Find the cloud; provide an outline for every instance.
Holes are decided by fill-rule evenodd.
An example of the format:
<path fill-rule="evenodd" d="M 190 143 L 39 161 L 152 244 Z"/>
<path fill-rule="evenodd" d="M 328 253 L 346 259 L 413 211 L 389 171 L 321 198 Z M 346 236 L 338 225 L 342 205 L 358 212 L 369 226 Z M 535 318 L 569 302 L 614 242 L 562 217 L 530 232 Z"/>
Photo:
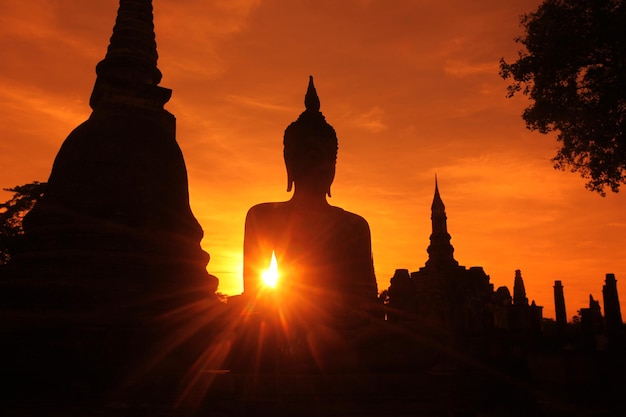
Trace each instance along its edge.
<path fill-rule="evenodd" d="M 48 122 L 48 118 L 53 123 L 61 123 L 69 125 L 76 124 L 80 121 L 84 121 L 85 112 L 78 110 L 77 106 L 69 106 L 64 98 L 60 95 L 52 94 L 48 91 L 42 90 L 26 85 L 20 85 L 13 82 L 9 82 L 0 78 L 0 84 L 4 86 L 0 91 L 0 108 L 5 113 L 14 113 L 32 117 L 32 121 L 40 120 L 40 123 L 24 123 L 24 119 L 13 128 L 31 129 Z"/>
<path fill-rule="evenodd" d="M 362 113 L 358 113 L 356 109 L 351 110 L 346 114 L 342 115 L 340 122 L 344 127 L 349 129 L 352 128 L 359 130 L 365 130 L 376 134 L 384 131 L 388 129 L 388 127 L 383 120 L 385 111 L 381 107 L 375 106 Z"/>
<path fill-rule="evenodd" d="M 457 77 L 464 77 L 472 75 L 487 75 L 491 76 L 498 73 L 498 62 L 471 63 L 463 60 L 447 60 L 444 65 L 443 70 L 446 74 Z"/>
<path fill-rule="evenodd" d="M 258 109 L 272 111 L 289 112 L 293 112 L 293 108 L 283 105 L 273 103 L 271 100 L 265 100 L 258 98 L 249 97 L 233 95 L 228 95 L 224 98 L 229 102 L 240 106 L 247 107 L 252 107 Z"/>

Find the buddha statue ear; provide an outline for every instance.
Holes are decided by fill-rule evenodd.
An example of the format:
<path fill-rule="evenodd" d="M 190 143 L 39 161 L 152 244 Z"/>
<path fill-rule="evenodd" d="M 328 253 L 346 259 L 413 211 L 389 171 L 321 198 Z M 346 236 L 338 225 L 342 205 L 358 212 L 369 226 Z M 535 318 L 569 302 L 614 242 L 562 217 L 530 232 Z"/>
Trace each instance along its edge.
<path fill-rule="evenodd" d="M 333 164 L 332 171 L 332 173 L 329 179 L 328 184 L 328 188 L 326 192 L 326 193 L 329 198 L 332 197 L 331 194 L 331 187 L 334 180 L 335 174 L 335 164 Z"/>
<path fill-rule="evenodd" d="M 287 177 L 288 183 L 287 188 L 287 192 L 291 192 L 292 190 L 293 185 L 294 181 L 292 176 L 291 171 L 289 168 L 289 164 L 285 164 L 287 165 L 287 171 L 288 179 Z"/>

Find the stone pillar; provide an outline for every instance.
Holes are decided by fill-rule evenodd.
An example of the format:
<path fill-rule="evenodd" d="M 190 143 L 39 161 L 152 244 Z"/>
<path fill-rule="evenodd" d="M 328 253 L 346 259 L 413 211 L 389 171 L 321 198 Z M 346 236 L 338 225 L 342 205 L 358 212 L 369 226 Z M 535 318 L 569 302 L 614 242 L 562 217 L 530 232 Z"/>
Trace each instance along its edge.
<path fill-rule="evenodd" d="M 602 292 L 603 297 L 605 316 L 605 321 L 608 339 L 610 344 L 614 344 L 621 340 L 623 331 L 623 324 L 617 288 L 617 281 L 614 274 L 607 272 Z"/>
<path fill-rule="evenodd" d="M 553 289 L 554 287 L 555 314 L 556 312 L 556 323 L 559 330 L 563 330 L 567 324 L 567 319 L 565 303 L 563 288 L 561 280 L 556 280 Z"/>

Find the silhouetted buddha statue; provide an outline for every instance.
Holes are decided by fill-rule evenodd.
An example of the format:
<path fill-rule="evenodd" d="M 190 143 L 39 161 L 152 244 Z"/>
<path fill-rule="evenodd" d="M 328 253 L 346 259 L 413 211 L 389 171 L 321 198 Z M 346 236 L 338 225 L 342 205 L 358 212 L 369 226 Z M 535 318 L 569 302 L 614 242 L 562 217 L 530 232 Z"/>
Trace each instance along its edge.
<path fill-rule="evenodd" d="M 338 145 L 335 130 L 326 121 L 319 109 L 320 103 L 311 76 L 304 102 L 306 109 L 284 132 L 284 156 L 288 177 L 288 192 L 295 188 L 290 201 L 258 204 L 250 209 L 246 217 L 244 244 L 244 297 L 259 298 L 270 292 L 275 292 L 280 303 L 290 305 L 290 311 L 307 321 L 328 320 L 332 323 L 342 323 L 371 308 L 377 297 L 377 288 L 373 266 L 369 225 L 364 218 L 329 204 L 325 196 L 330 196 L 330 188 L 334 178 Z M 275 289 L 265 288 L 261 278 L 262 271 L 269 267 L 273 252 L 277 259 L 280 278 Z"/>

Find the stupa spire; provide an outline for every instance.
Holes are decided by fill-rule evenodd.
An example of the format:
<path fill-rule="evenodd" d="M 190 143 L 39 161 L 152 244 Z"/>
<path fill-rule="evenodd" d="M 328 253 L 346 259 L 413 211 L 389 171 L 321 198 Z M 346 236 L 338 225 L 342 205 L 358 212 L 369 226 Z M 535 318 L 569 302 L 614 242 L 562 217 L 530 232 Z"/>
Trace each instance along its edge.
<path fill-rule="evenodd" d="M 95 109 L 102 101 L 111 101 L 137 105 L 144 107 L 161 107 L 168 101 L 172 90 L 157 87 L 163 76 L 157 66 L 158 57 L 154 30 L 152 0 L 120 0 L 115 24 L 105 58 L 96 67 L 97 78 L 90 102 L 91 107 Z"/>
<path fill-rule="evenodd" d="M 429 259 L 426 263 L 427 266 L 442 265 L 450 265 L 457 266 L 458 264 L 453 255 L 454 249 L 450 242 L 451 237 L 447 230 L 447 217 L 444 204 L 439 193 L 437 176 L 435 176 L 435 190 L 433 200 L 431 207 L 431 211 L 432 233 L 430 237 L 430 244 L 427 250 L 429 254 Z"/>
<path fill-rule="evenodd" d="M 441 212 L 443 212 L 444 217 L 445 215 L 445 206 L 440 196 L 440 194 L 438 188 L 438 183 L 437 174 L 435 174 L 435 189 L 433 201 L 431 206 L 431 210 Z"/>

